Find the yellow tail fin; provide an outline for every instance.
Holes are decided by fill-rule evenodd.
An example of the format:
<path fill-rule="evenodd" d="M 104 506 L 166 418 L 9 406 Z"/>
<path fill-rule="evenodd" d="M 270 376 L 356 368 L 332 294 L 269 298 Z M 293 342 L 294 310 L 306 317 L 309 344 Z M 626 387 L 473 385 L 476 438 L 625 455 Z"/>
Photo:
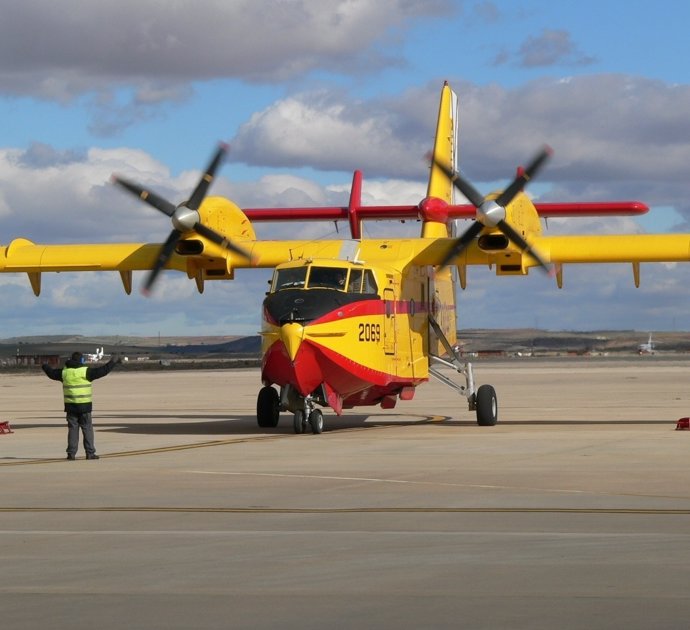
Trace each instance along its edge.
<path fill-rule="evenodd" d="M 452 204 L 454 200 L 454 187 L 451 177 L 457 170 L 458 146 L 458 98 L 446 82 L 442 89 L 427 193 L 427 197 L 439 199 L 448 204 Z M 456 342 L 455 274 L 450 267 L 435 270 L 430 285 L 430 299 L 434 316 L 448 343 L 453 346 Z M 445 237 L 450 236 L 447 219 L 442 221 L 426 220 L 421 235 L 428 238 Z M 445 354 L 445 345 L 436 335 L 434 331 L 430 329 L 429 348 L 430 352 L 439 356 Z"/>
<path fill-rule="evenodd" d="M 441 199 L 447 203 L 452 204 L 454 187 L 448 174 L 457 172 L 458 156 L 458 101 L 457 96 L 446 82 L 442 88 L 434 146 L 428 187 L 427 196 Z"/>

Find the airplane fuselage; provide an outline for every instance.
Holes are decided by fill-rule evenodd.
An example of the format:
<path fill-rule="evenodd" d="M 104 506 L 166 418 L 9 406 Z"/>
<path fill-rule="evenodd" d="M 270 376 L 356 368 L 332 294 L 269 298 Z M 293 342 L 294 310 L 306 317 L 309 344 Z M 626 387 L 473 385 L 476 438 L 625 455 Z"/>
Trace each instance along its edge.
<path fill-rule="evenodd" d="M 441 317 L 447 316 L 441 292 L 437 290 L 432 267 L 409 266 L 404 272 L 389 267 L 364 265 L 357 262 L 329 261 L 302 261 L 277 267 L 270 290 L 264 302 L 262 330 L 263 350 L 262 378 L 264 385 L 280 386 L 283 407 L 292 411 L 299 407 L 305 397 L 311 397 L 320 404 L 331 407 L 339 414 L 343 409 L 379 404 L 386 408 L 393 407 L 398 399 L 411 400 L 417 385 L 429 379 L 428 362 L 429 344 L 428 316 L 431 309 Z"/>

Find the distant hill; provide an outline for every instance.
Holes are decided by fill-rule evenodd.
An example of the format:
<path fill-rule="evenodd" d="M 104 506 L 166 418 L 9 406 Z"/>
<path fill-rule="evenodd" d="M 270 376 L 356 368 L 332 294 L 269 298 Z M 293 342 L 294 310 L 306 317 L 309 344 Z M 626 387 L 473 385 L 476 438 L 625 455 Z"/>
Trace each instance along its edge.
<path fill-rule="evenodd" d="M 545 354 L 562 353 L 584 354 L 589 353 L 636 353 L 639 345 L 646 342 L 650 331 L 620 330 L 582 331 L 550 331 L 538 329 L 467 329 L 458 331 L 458 342 L 465 353 L 480 352 L 525 353 Z M 651 330 L 656 353 L 681 353 L 690 352 L 690 332 L 680 331 L 669 331 L 655 332 Z"/>
<path fill-rule="evenodd" d="M 16 356 L 57 355 L 64 358 L 73 352 L 92 353 L 102 346 L 107 354 L 118 353 L 131 358 L 146 357 L 153 360 L 230 359 L 260 357 L 261 336 L 175 336 L 159 337 L 55 335 L 35 335 L 0 339 L 0 360 Z M 463 353 L 544 354 L 571 354 L 636 353 L 639 344 L 647 342 L 649 331 L 552 331 L 537 329 L 463 329 L 458 332 L 458 341 Z M 652 332 L 655 351 L 659 353 L 690 353 L 690 332 Z"/>
<path fill-rule="evenodd" d="M 215 343 L 208 341 L 201 343 L 194 343 L 192 339 L 188 344 L 182 344 L 166 345 L 162 350 L 167 353 L 181 355 L 204 355 L 227 354 L 256 354 L 260 353 L 261 343 L 261 337 L 258 335 L 254 336 L 242 337 L 228 341 Z"/>
<path fill-rule="evenodd" d="M 136 337 L 108 336 L 98 337 L 74 335 L 45 335 L 38 336 L 14 337 L 0 340 L 0 357 L 8 358 L 18 355 L 58 355 L 64 358 L 75 351 L 86 353 L 94 353 L 96 349 L 103 347 L 106 354 L 118 353 L 129 357 L 146 356 L 158 359 L 181 357 L 215 357 L 225 355 L 258 355 L 260 351 L 260 336 L 186 337 Z"/>

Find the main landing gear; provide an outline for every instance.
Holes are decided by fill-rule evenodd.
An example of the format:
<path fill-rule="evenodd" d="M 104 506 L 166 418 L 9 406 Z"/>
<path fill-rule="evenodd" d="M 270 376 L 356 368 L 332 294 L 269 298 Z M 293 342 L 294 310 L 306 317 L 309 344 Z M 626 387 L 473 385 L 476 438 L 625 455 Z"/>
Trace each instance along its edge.
<path fill-rule="evenodd" d="M 257 418 L 258 426 L 264 428 L 274 428 L 278 425 L 280 409 L 280 401 L 278 393 L 273 387 L 265 386 L 259 392 L 257 400 Z"/>
<path fill-rule="evenodd" d="M 494 388 L 490 385 L 485 384 L 479 387 L 474 397 L 474 405 L 476 410 L 477 424 L 480 426 L 493 426 L 497 423 L 498 411 L 498 406 L 496 393 Z"/>
<path fill-rule="evenodd" d="M 479 426 L 495 426 L 498 420 L 498 406 L 496 393 L 493 386 L 486 384 L 479 387 L 475 393 L 473 380 L 472 365 L 468 362 L 459 364 L 454 361 L 447 361 L 438 357 L 430 357 L 432 364 L 428 372 L 438 380 L 468 398 L 468 409 L 476 411 L 476 421 Z M 466 382 L 464 386 L 457 383 L 435 367 L 437 364 L 452 368 L 465 377 Z"/>
<path fill-rule="evenodd" d="M 430 354 L 430 362 L 429 373 L 438 380 L 467 398 L 469 411 L 476 411 L 477 425 L 482 426 L 495 426 L 498 420 L 498 405 L 495 389 L 490 385 L 481 385 L 475 392 L 474 380 L 471 363 L 462 361 L 455 350 L 450 344 L 435 319 L 430 314 L 429 322 L 436 335 L 446 349 L 451 359 L 447 360 Z M 438 369 L 436 365 L 447 366 L 463 376 L 465 380 L 465 385 L 460 385 Z"/>
<path fill-rule="evenodd" d="M 303 397 L 294 395 L 294 389 L 291 396 L 289 389 L 278 394 L 277 390 L 270 386 L 264 386 L 259 392 L 257 399 L 257 423 L 260 428 L 274 428 L 278 425 L 280 411 L 293 410 L 293 427 L 296 434 L 306 433 L 309 427 L 314 434 L 322 434 L 324 426 L 324 419 L 322 411 L 315 407 L 315 399 L 311 396 Z"/>

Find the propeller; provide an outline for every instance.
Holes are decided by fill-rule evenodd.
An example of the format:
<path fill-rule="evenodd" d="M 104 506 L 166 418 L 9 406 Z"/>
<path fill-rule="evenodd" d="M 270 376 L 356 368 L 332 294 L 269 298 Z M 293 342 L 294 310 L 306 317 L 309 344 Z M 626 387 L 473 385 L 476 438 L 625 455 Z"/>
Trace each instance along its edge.
<path fill-rule="evenodd" d="M 495 200 L 487 200 L 461 173 L 453 173 L 444 166 L 437 163 L 450 179 L 454 185 L 475 207 L 477 211 L 477 217 L 470 226 L 454 243 L 442 261 L 441 266 L 445 267 L 451 260 L 459 255 L 479 234 L 484 227 L 496 227 L 511 241 L 534 258 L 545 271 L 550 272 L 550 268 L 538 253 L 505 219 L 506 214 L 505 208 L 536 174 L 550 156 L 552 152 L 551 147 L 545 146 L 532 160 L 525 169 L 519 169 L 515 178 Z"/>
<path fill-rule="evenodd" d="M 142 290 L 143 294 L 149 294 L 160 272 L 167 264 L 183 234 L 187 232 L 194 232 L 225 249 L 232 251 L 249 259 L 251 255 L 241 248 L 235 245 L 226 237 L 202 223 L 198 210 L 206 195 L 218 169 L 227 151 L 227 145 L 221 143 L 189 199 L 176 206 L 162 197 L 138 184 L 129 181 L 119 176 L 113 176 L 112 181 L 124 188 L 154 208 L 171 218 L 174 227 L 159 252 L 155 263 L 146 279 Z"/>

